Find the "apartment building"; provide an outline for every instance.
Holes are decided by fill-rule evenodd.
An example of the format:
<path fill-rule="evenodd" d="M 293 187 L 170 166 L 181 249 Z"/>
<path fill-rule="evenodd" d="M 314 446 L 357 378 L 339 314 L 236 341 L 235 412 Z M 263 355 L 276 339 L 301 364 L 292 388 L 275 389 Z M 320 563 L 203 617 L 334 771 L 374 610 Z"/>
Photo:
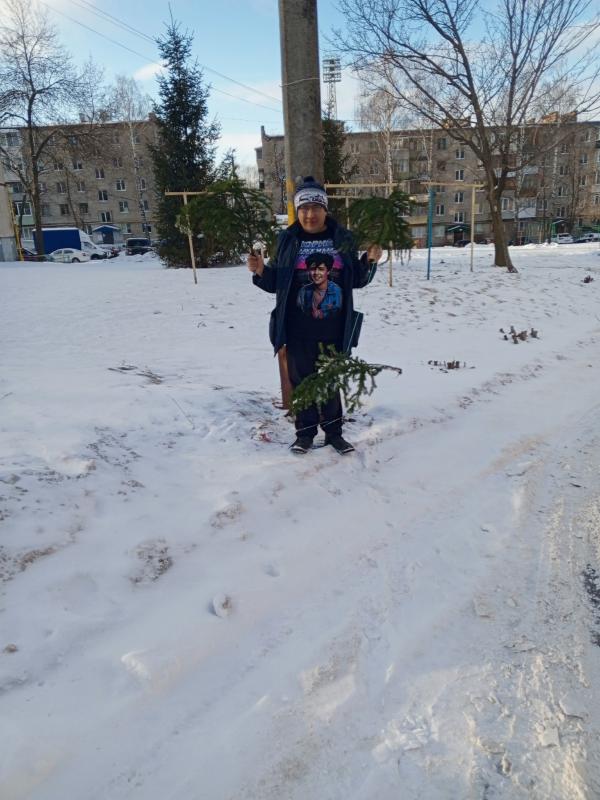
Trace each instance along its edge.
<path fill-rule="evenodd" d="M 412 129 L 403 131 L 347 133 L 345 148 L 358 170 L 351 180 L 355 187 L 329 190 L 331 196 L 339 195 L 347 203 L 354 197 L 387 192 L 385 184 L 399 185 L 414 198 L 415 204 L 410 219 L 413 237 L 419 245 L 426 243 L 427 195 L 430 184 L 436 190 L 433 214 L 433 243 L 439 245 L 470 237 L 472 224 L 476 241 L 489 241 L 493 234 L 485 191 L 477 186 L 484 182 L 483 168 L 469 146 L 457 143 L 445 129 Z M 587 229 L 600 229 L 600 122 L 572 120 L 562 126 L 559 144 L 550 147 L 551 137 L 557 134 L 550 118 L 538 123 L 532 123 L 524 129 L 520 146 L 515 145 L 511 154 L 515 170 L 508 175 L 507 188 L 502 199 L 502 214 L 509 242 L 541 241 L 554 232 L 570 231 L 576 234 Z M 256 149 L 260 185 L 271 199 L 274 214 L 286 213 L 285 174 L 285 141 L 283 136 L 269 136 L 262 127 L 260 147 Z M 343 208 L 338 203 L 338 213 L 343 214 Z"/>
<path fill-rule="evenodd" d="M 155 192 L 151 159 L 147 145 L 154 142 L 155 129 L 151 119 L 129 123 L 107 123 L 92 129 L 81 124 L 42 129 L 41 136 L 56 131 L 51 148 L 46 151 L 40 174 L 41 206 L 41 222 L 44 227 L 76 226 L 86 231 L 96 239 L 102 241 L 98 228 L 108 226 L 114 227 L 117 239 L 131 235 L 152 237 L 155 230 Z M 3 198 L 0 202 L 0 238 L 4 245 L 0 258 L 14 258 L 14 225 L 22 231 L 22 241 L 32 241 L 35 222 L 33 203 L 22 176 L 29 174 L 24 145 L 23 131 L 19 129 L 0 129 L 0 183 L 4 184 Z"/>

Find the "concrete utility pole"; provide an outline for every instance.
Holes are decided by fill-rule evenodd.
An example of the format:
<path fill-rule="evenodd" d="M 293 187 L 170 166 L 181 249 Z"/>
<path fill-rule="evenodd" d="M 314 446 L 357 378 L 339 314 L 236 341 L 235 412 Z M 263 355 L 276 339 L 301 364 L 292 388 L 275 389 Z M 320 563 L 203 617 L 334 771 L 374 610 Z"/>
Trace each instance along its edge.
<path fill-rule="evenodd" d="M 311 175 L 322 183 L 324 178 L 320 88 L 320 76 L 318 42 L 317 0 L 279 0 L 280 36 L 282 72 L 282 89 L 284 116 L 286 189 L 287 199 L 288 223 L 293 223 L 295 216 L 293 202 L 296 177 Z M 288 371 L 285 345 L 278 352 L 283 408 L 289 408 L 292 392 Z"/>
<path fill-rule="evenodd" d="M 323 182 L 323 150 L 321 116 L 320 81 L 317 12 L 317 0 L 279 0 L 280 31 L 285 145 L 285 163 L 288 217 L 290 224 L 294 219 L 293 198 L 297 176 L 313 175 L 318 181 Z"/>

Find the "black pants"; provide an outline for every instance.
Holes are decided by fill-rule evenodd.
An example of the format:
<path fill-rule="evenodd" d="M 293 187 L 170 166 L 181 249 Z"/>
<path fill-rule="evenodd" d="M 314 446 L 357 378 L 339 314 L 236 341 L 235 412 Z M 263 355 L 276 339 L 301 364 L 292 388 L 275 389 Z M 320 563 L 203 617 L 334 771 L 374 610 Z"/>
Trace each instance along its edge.
<path fill-rule="evenodd" d="M 340 392 L 336 391 L 327 402 L 319 408 L 314 405 L 307 408 L 298 413 L 295 420 L 296 433 L 300 436 L 314 437 L 317 433 L 319 421 L 323 430 L 327 436 L 340 435 L 342 430 L 342 417 L 343 413 Z M 293 339 L 286 344 L 289 377 L 294 388 L 300 384 L 302 380 L 316 371 L 316 360 L 320 353 L 319 347 L 317 342 L 298 340 Z M 341 349 L 339 345 L 336 345 L 337 349 Z"/>

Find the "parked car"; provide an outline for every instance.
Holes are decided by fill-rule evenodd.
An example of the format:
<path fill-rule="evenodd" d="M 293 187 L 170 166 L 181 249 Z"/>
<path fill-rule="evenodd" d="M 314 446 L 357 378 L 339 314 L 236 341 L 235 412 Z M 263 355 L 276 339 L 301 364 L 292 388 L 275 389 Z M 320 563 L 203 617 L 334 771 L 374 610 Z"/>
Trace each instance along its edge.
<path fill-rule="evenodd" d="M 22 248 L 23 257 L 23 261 L 36 262 L 46 261 L 46 256 L 40 256 L 34 251 L 26 248 Z"/>
<path fill-rule="evenodd" d="M 82 251 L 89 255 L 91 260 L 97 260 L 104 259 L 108 258 L 108 254 L 105 250 L 95 243 L 83 240 L 81 243 L 82 247 L 81 246 Z"/>
<path fill-rule="evenodd" d="M 575 242 L 571 234 L 565 233 L 560 233 L 555 236 L 551 237 L 551 243 L 562 244 L 571 244 Z"/>
<path fill-rule="evenodd" d="M 468 245 L 470 245 L 471 241 L 470 239 L 458 239 L 460 240 L 456 240 L 453 244 L 454 247 L 465 247 Z"/>
<path fill-rule="evenodd" d="M 126 255 L 144 254 L 153 250 L 151 243 L 149 238 L 130 238 L 126 240 Z"/>
<path fill-rule="evenodd" d="M 577 238 L 576 242 L 581 243 L 600 242 L 600 233 L 593 232 L 589 232 L 584 234 L 578 238 Z"/>
<path fill-rule="evenodd" d="M 98 244 L 97 246 L 101 249 L 106 253 L 108 258 L 112 258 L 117 257 L 121 249 L 118 245 L 114 244 Z"/>
<path fill-rule="evenodd" d="M 75 263 L 88 262 L 92 259 L 89 254 L 83 251 L 71 248 L 61 248 L 49 254 L 48 259 L 53 262 Z"/>

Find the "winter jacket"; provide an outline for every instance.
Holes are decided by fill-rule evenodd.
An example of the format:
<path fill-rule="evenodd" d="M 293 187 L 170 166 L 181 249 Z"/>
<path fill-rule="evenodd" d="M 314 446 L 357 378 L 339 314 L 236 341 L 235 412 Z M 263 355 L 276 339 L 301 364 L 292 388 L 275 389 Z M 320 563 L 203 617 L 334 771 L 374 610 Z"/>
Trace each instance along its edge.
<path fill-rule="evenodd" d="M 289 292 L 293 281 L 296 258 L 300 247 L 302 232 L 300 224 L 296 221 L 280 234 L 275 257 L 270 259 L 261 276 L 254 274 L 253 283 L 264 291 L 276 294 L 276 305 L 271 314 L 269 329 L 270 339 L 276 353 L 287 341 L 285 316 Z M 333 218 L 327 217 L 328 235 L 332 238 L 334 246 L 342 259 L 344 267 L 341 271 L 342 290 L 344 299 L 342 311 L 344 316 L 342 350 L 348 352 L 357 345 L 362 324 L 363 314 L 353 309 L 353 288 L 362 288 L 370 283 L 376 271 L 376 264 L 368 262 L 366 253 L 359 259 L 351 232 L 341 226 Z"/>

